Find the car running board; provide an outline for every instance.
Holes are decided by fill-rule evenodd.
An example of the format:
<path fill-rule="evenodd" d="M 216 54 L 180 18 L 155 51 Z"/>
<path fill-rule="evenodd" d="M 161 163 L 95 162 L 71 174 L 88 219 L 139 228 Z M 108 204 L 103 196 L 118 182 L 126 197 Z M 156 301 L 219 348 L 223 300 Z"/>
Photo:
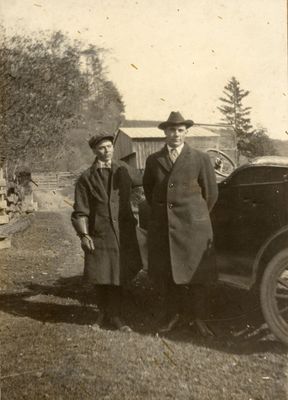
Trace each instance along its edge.
<path fill-rule="evenodd" d="M 227 285 L 239 288 L 240 289 L 248 290 L 251 289 L 251 277 L 246 277 L 234 275 L 224 274 L 225 273 L 221 273 L 218 275 L 218 279 L 219 283 L 227 284 Z"/>

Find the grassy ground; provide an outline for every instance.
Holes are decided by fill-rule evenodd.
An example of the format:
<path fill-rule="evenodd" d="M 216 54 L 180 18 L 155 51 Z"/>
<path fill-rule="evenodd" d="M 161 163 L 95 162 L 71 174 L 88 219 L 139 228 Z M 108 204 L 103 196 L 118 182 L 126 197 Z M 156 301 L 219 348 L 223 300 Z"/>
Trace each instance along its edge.
<path fill-rule="evenodd" d="M 1 392 L 3 400 L 22 399 L 133 399 L 250 400 L 287 399 L 287 356 L 285 348 L 275 340 L 265 327 L 254 295 L 223 288 L 218 288 L 212 293 L 209 320 L 216 337 L 211 339 L 203 339 L 193 326 L 184 326 L 164 337 L 158 337 L 156 316 L 157 305 L 155 292 L 149 286 L 133 287 L 127 297 L 128 321 L 133 330 L 131 334 L 123 333 L 109 329 L 91 328 L 97 314 L 91 288 L 82 286 L 81 277 L 83 259 L 78 240 L 71 228 L 68 211 L 59 213 L 44 212 L 36 214 L 32 225 L 25 231 L 14 236 L 12 249 L 0 251 L 0 285 Z"/>

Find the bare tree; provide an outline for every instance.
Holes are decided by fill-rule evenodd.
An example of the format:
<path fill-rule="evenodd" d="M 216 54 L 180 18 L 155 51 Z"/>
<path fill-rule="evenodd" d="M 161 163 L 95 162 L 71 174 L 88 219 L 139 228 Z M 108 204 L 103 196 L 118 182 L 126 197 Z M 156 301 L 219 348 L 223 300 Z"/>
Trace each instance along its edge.
<path fill-rule="evenodd" d="M 61 32 L 48 33 L 42 32 L 33 37 L 17 35 L 10 37 L 2 33 L 0 44 L 0 134 L 1 148 L 10 164 L 16 165 L 20 163 L 38 163 L 44 160 L 48 161 L 48 168 L 53 169 L 55 160 L 62 155 L 64 150 L 69 148 L 68 134 L 71 129 L 90 119 L 103 121 L 107 120 L 115 126 L 119 123 L 119 116 L 124 110 L 122 100 L 113 83 L 107 80 L 103 70 L 101 57 L 103 50 L 91 45 L 87 47 L 79 41 L 72 41 Z M 89 58 L 91 69 L 83 68 L 83 57 Z"/>

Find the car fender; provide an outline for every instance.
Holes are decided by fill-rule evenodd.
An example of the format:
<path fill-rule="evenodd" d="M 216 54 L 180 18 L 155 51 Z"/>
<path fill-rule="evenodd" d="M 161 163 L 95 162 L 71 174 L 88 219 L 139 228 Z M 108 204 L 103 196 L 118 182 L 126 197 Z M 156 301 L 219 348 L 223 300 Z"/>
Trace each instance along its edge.
<path fill-rule="evenodd" d="M 278 252 L 284 249 L 284 248 L 288 248 L 288 225 L 286 225 L 281 228 L 272 234 L 263 244 L 259 250 L 257 254 L 253 263 L 252 272 L 252 280 L 251 284 L 253 285 L 261 280 L 262 276 L 267 264 L 272 257 Z"/>

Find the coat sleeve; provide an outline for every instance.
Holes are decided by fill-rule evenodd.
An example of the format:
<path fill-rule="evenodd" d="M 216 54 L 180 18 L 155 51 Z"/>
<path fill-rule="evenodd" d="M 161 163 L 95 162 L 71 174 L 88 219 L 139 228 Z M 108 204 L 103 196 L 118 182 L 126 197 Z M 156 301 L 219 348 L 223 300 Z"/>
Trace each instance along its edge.
<path fill-rule="evenodd" d="M 215 204 L 217 200 L 218 196 L 218 186 L 216 180 L 215 172 L 213 167 L 211 163 L 209 155 L 204 153 L 201 162 L 201 167 L 198 182 L 201 188 L 203 198 L 206 200 L 209 212 L 211 211 Z"/>
<path fill-rule="evenodd" d="M 72 213 L 71 218 L 73 226 L 74 226 L 75 219 L 76 220 L 82 217 L 84 217 L 88 218 L 90 213 L 89 200 L 88 193 L 88 189 L 83 178 L 81 176 L 76 183 L 75 188 L 74 206 L 73 204 L 74 211 Z"/>
<path fill-rule="evenodd" d="M 151 205 L 152 201 L 152 196 L 155 183 L 155 181 L 153 173 L 153 164 L 152 166 L 153 161 L 149 156 L 146 161 L 146 164 L 143 179 L 143 186 L 146 199 L 149 205 Z"/>

